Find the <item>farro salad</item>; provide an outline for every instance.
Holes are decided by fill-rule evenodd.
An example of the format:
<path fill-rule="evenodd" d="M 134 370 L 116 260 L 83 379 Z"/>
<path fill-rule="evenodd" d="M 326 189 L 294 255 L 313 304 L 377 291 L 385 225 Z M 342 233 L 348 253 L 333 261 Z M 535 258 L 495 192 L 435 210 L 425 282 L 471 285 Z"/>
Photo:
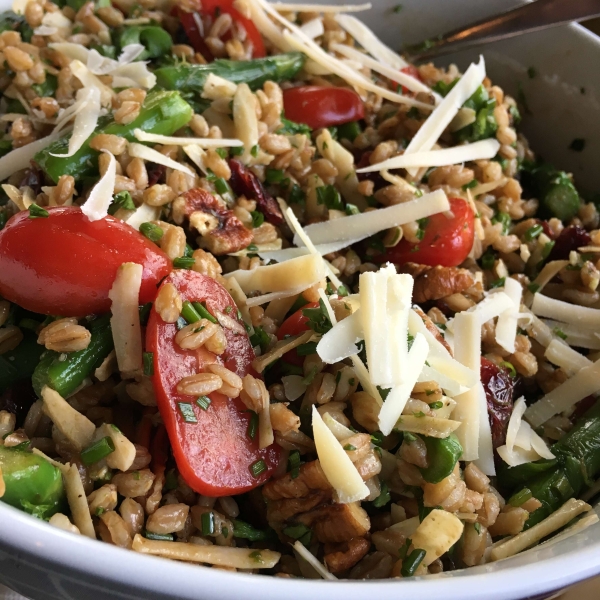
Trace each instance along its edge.
<path fill-rule="evenodd" d="M 456 67 L 413 66 L 385 45 L 353 14 L 370 6 L 270 4 L 264 0 L 16 0 L 12 11 L 0 14 L 0 117 L 4 130 L 0 143 L 0 492 L 3 501 L 65 530 L 134 551 L 226 569 L 288 577 L 374 579 L 438 573 L 500 560 L 598 520 L 588 502 L 600 491 L 600 407 L 595 398 L 600 389 L 600 231 L 596 205 L 581 198 L 570 175 L 538 159 L 518 130 L 520 107 L 486 76 L 484 58 L 461 74 Z"/>

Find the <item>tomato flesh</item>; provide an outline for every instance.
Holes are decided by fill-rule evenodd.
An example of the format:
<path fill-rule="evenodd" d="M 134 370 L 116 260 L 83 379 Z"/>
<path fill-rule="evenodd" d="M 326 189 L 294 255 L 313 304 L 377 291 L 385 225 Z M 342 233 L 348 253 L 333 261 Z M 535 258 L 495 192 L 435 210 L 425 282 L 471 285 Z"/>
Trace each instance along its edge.
<path fill-rule="evenodd" d="M 230 14 L 233 20 L 245 28 L 247 39 L 253 44 L 253 50 L 252 54 L 253 58 L 258 58 L 266 56 L 266 53 L 262 36 L 257 28 L 251 20 L 243 16 L 234 6 L 234 0 L 202 0 L 202 8 L 201 12 L 206 15 L 210 15 L 215 17 L 219 14 Z M 179 10 L 179 14 L 182 24 L 190 42 L 194 49 L 202 54 L 208 61 L 213 58 L 196 24 L 192 13 L 186 13 L 183 11 Z M 231 33 L 229 32 L 222 38 L 226 41 L 231 39 Z"/>
<path fill-rule="evenodd" d="M 423 81 L 420 75 L 419 71 L 417 67 L 413 65 L 409 65 L 401 69 L 401 72 L 410 76 L 422 82 Z M 409 89 L 403 86 L 402 87 L 402 93 L 405 94 L 411 93 Z"/>
<path fill-rule="evenodd" d="M 404 238 L 394 247 L 389 249 L 383 256 L 383 261 L 387 261 L 397 264 L 403 264 L 411 262 L 433 266 L 439 265 L 449 267 L 458 266 L 466 259 L 473 245 L 474 237 L 474 213 L 467 201 L 459 198 L 450 198 L 450 209 L 452 213 L 450 217 L 445 213 L 440 213 L 429 217 L 423 227 L 424 231 L 423 239 L 418 244 L 410 243 Z"/>
<path fill-rule="evenodd" d="M 139 303 L 152 302 L 156 296 L 157 285 L 172 269 L 171 261 L 158 247 L 124 222 L 109 216 L 92 222 L 81 211 L 79 207 L 48 207 L 49 217 L 30 219 L 28 211 L 22 211 L 13 216 L 0 233 L 0 295 L 26 309 L 37 313 L 76 317 L 107 312 L 111 304 L 108 294 L 113 284 L 119 266 L 125 262 L 133 262 L 143 265 L 143 276 Z"/>
<path fill-rule="evenodd" d="M 277 333 L 278 340 L 281 340 L 287 337 L 299 334 L 309 329 L 307 323 L 310 319 L 303 314 L 304 309 L 315 308 L 319 308 L 319 303 L 317 302 L 307 304 L 291 315 L 283 322 Z M 304 357 L 298 355 L 297 350 L 293 349 L 288 352 L 282 357 L 283 361 L 298 366 L 302 366 L 304 361 Z"/>
<path fill-rule="evenodd" d="M 359 120 L 364 118 L 364 105 L 357 93 L 348 88 L 309 86 L 302 86 L 284 90 L 283 95 L 285 117 L 293 122 L 306 124 L 313 129 L 334 126 Z"/>
<path fill-rule="evenodd" d="M 150 315 L 146 336 L 147 350 L 154 353 L 154 371 L 153 380 L 159 410 L 166 428 L 179 471 L 189 486 L 197 492 L 212 497 L 243 493 L 264 483 L 271 475 L 279 463 L 280 449 L 276 444 L 260 451 L 258 447 L 258 433 L 253 440 L 247 434 L 250 415 L 240 398 L 232 399 L 216 392 L 209 395 L 211 402 L 207 410 L 203 410 L 196 402 L 197 398 L 177 392 L 177 385 L 182 378 L 204 371 L 204 365 L 218 362 L 242 377 L 249 373 L 254 374 L 251 364 L 255 357 L 248 335 L 224 329 L 227 340 L 227 349 L 223 355 L 217 356 L 202 348 L 195 351 L 181 349 L 174 341 L 177 330 L 176 324 L 165 323 L 153 307 Z M 177 289 L 183 301 L 204 302 L 211 313 L 221 312 L 233 316 L 237 314 L 237 308 L 228 292 L 213 279 L 192 271 L 174 271 L 161 284 L 172 283 Z M 185 422 L 178 403 L 191 404 L 197 423 Z M 267 469 L 256 478 L 249 468 L 261 458 Z"/>

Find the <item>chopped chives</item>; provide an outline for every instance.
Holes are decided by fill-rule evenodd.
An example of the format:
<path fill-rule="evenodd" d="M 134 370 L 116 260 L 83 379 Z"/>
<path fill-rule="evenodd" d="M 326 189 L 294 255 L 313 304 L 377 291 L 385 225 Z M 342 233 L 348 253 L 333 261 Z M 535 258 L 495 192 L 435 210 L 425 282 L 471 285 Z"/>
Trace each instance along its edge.
<path fill-rule="evenodd" d="M 391 501 L 391 497 L 389 492 L 389 488 L 385 482 L 382 482 L 379 496 L 373 501 L 373 506 L 376 508 L 381 508 L 386 505 Z"/>
<path fill-rule="evenodd" d="M 534 294 L 538 292 L 541 288 L 542 287 L 538 284 L 533 282 L 527 285 L 529 291 Z"/>
<path fill-rule="evenodd" d="M 158 226 L 154 224 L 149 222 L 145 222 L 140 225 L 139 230 L 144 236 L 155 243 L 159 242 L 162 237 L 164 233 L 162 229 Z"/>
<path fill-rule="evenodd" d="M 200 320 L 202 318 L 190 301 L 185 301 L 182 306 L 181 315 L 189 324 L 194 323 Z"/>
<path fill-rule="evenodd" d="M 481 535 L 481 527 L 480 523 L 476 522 L 474 524 L 474 528 L 477 534 L 480 535 Z"/>
<path fill-rule="evenodd" d="M 292 479 L 298 478 L 301 461 L 300 454 L 298 450 L 294 450 L 289 454 L 288 461 L 288 471 Z"/>
<path fill-rule="evenodd" d="M 298 356 L 306 356 L 316 354 L 317 350 L 317 342 L 309 342 L 300 345 L 296 348 Z"/>
<path fill-rule="evenodd" d="M 247 429 L 247 434 L 250 439 L 254 440 L 258 429 L 258 414 L 254 411 L 250 411 L 250 418 Z"/>
<path fill-rule="evenodd" d="M 50 213 L 46 210 L 34 203 L 29 206 L 29 219 L 44 218 L 48 218 Z"/>
<path fill-rule="evenodd" d="M 228 154 L 227 149 L 223 148 L 217 148 L 215 151 L 218 155 L 220 157 L 223 159 L 226 159 Z"/>
<path fill-rule="evenodd" d="M 202 535 L 206 536 L 214 534 L 215 530 L 214 513 L 211 511 L 201 514 L 201 523 Z"/>
<path fill-rule="evenodd" d="M 356 449 L 357 448 L 353 445 L 348 443 L 349 444 L 344 445 L 343 448 L 346 451 L 355 451 Z"/>
<path fill-rule="evenodd" d="M 252 222 L 252 226 L 253 228 L 257 228 L 261 226 L 264 222 L 265 218 L 263 213 L 259 211 L 251 211 Z"/>
<path fill-rule="evenodd" d="M 110 436 L 106 436 L 93 444 L 81 452 L 81 459 L 84 465 L 88 466 L 98 462 L 110 454 L 115 450 L 114 442 Z"/>
<path fill-rule="evenodd" d="M 195 263 L 195 259 L 191 257 L 178 257 L 173 260 L 173 266 L 177 269 L 191 269 Z"/>
<path fill-rule="evenodd" d="M 437 402 L 430 403 L 429 406 L 432 410 L 437 410 L 443 408 L 444 405 L 442 401 L 435 401 Z"/>
<path fill-rule="evenodd" d="M 153 353 L 149 352 L 143 352 L 143 369 L 144 375 L 149 376 L 155 375 L 154 374 Z"/>
<path fill-rule="evenodd" d="M 173 542 L 174 538 L 173 534 L 159 534 L 150 532 L 146 530 L 144 534 L 145 539 L 160 541 L 169 541 Z"/>
<path fill-rule="evenodd" d="M 478 183 L 479 182 L 475 179 L 474 179 L 469 182 L 463 185 L 462 188 L 462 189 L 466 191 L 466 190 L 471 189 L 477 187 Z"/>
<path fill-rule="evenodd" d="M 532 491 L 528 488 L 524 488 L 509 498 L 508 503 L 509 504 L 514 507 L 519 507 L 533 497 Z"/>
<path fill-rule="evenodd" d="M 501 278 L 495 280 L 490 283 L 489 286 L 491 288 L 497 288 L 504 287 L 506 279 L 505 277 L 501 277 Z"/>
<path fill-rule="evenodd" d="M 517 373 L 515 368 L 512 363 L 511 363 L 507 361 L 499 362 L 499 366 L 506 368 L 510 373 L 511 377 L 516 377 Z"/>
<path fill-rule="evenodd" d="M 203 303 L 197 302 L 192 302 L 193 306 L 202 319 L 204 318 L 215 324 L 218 323 L 217 319 L 210 313 Z"/>
<path fill-rule="evenodd" d="M 186 423 L 197 423 L 197 420 L 192 404 L 182 402 L 178 402 L 178 407 L 181 414 L 183 418 Z"/>
<path fill-rule="evenodd" d="M 262 564 L 264 563 L 261 552 L 257 550 L 255 550 L 249 554 L 249 557 L 257 563 Z"/>
<path fill-rule="evenodd" d="M 413 576 L 415 572 L 419 566 L 426 555 L 426 551 L 422 549 L 414 549 L 403 561 L 401 571 L 402 577 L 408 577 Z"/>
<path fill-rule="evenodd" d="M 553 330 L 553 333 L 563 340 L 566 340 L 568 336 L 562 330 L 557 327 L 556 326 Z"/>
<path fill-rule="evenodd" d="M 310 544 L 312 536 L 312 530 L 307 526 L 303 524 L 297 524 L 288 526 L 283 529 L 283 533 L 289 537 L 295 540 L 299 540 L 304 546 L 308 546 Z"/>
<path fill-rule="evenodd" d="M 417 437 L 413 434 L 409 432 L 404 432 L 403 436 L 403 440 L 409 443 L 412 442 L 416 441 Z"/>
<path fill-rule="evenodd" d="M 265 182 L 272 184 L 280 183 L 284 178 L 284 171 L 279 169 L 267 168 L 265 175 Z"/>
<path fill-rule="evenodd" d="M 274 532 L 271 530 L 260 530 L 255 528 L 251 525 L 243 521 L 233 519 L 233 536 L 242 539 L 246 539 L 252 542 L 270 540 L 273 536 Z"/>
<path fill-rule="evenodd" d="M 259 459 L 259 460 L 255 462 L 250 466 L 250 470 L 252 474 L 254 477 L 258 477 L 267 470 L 267 467 L 263 459 Z"/>
<path fill-rule="evenodd" d="M 206 411 L 209 407 L 211 403 L 211 399 L 207 396 L 200 396 L 196 401 L 199 407 Z"/>
<path fill-rule="evenodd" d="M 526 241 L 531 241 L 538 237 L 543 231 L 543 226 L 539 224 L 536 224 L 531 227 L 526 231 L 524 236 Z"/>

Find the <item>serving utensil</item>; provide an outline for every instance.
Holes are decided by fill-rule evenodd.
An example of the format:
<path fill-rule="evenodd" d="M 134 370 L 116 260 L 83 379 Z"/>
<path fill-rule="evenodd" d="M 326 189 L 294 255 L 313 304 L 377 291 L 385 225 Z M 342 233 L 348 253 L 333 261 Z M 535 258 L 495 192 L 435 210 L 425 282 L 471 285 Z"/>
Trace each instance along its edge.
<path fill-rule="evenodd" d="M 513 37 L 527 33 L 541 30 L 572 22 L 578 22 L 600 15 L 600 0 L 537 0 L 498 15 L 492 16 L 418 44 L 409 46 L 403 49 L 403 53 L 414 61 L 428 60 L 441 55 L 466 49 L 470 47 Z"/>

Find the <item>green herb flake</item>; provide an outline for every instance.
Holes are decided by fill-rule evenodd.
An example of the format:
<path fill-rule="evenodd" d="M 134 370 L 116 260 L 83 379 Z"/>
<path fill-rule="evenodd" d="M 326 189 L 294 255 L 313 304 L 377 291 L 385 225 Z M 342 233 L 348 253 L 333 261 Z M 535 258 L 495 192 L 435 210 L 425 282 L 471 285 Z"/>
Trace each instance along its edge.
<path fill-rule="evenodd" d="M 489 284 L 490 289 L 504 287 L 506 278 L 502 277 L 497 279 L 493 281 Z"/>
<path fill-rule="evenodd" d="M 215 151 L 220 158 L 225 159 L 227 158 L 228 154 L 227 150 L 224 148 L 217 148 Z"/>
<path fill-rule="evenodd" d="M 355 451 L 356 449 L 356 447 L 351 444 L 347 444 L 343 446 L 343 449 L 346 451 Z"/>
<path fill-rule="evenodd" d="M 154 356 L 152 352 L 143 352 L 143 369 L 144 375 L 149 376 L 154 376 L 154 365 L 153 360 Z"/>
<path fill-rule="evenodd" d="M 312 530 L 307 526 L 303 524 L 296 524 L 288 526 L 283 529 L 283 533 L 289 537 L 296 540 L 300 541 L 303 545 L 307 547 L 310 543 L 312 538 Z"/>
<path fill-rule="evenodd" d="M 127 191 L 121 191 L 113 196 L 113 200 L 108 210 L 109 215 L 114 215 L 119 209 L 130 210 L 132 211 L 136 209 L 136 207 L 131 196 L 131 194 Z"/>
<path fill-rule="evenodd" d="M 106 436 L 93 444 L 81 452 L 81 460 L 84 465 L 89 466 L 98 462 L 113 452 L 114 452 L 115 448 L 114 442 L 110 436 Z"/>
<path fill-rule="evenodd" d="M 376 508 L 381 508 L 386 505 L 391 501 L 391 498 L 388 486 L 384 481 L 381 485 L 380 493 L 378 497 L 373 501 L 373 506 Z"/>
<path fill-rule="evenodd" d="M 334 210 L 344 210 L 344 206 L 341 199 L 341 195 L 333 185 L 328 185 L 324 186 L 320 186 L 316 188 L 317 204 L 324 205 L 329 209 Z"/>
<path fill-rule="evenodd" d="M 525 232 L 524 237 L 526 241 L 532 241 L 541 235 L 543 231 L 543 226 L 540 224 L 536 224 L 531 227 Z"/>
<path fill-rule="evenodd" d="M 437 401 L 429 404 L 430 409 L 434 410 L 438 410 L 442 408 L 443 408 L 444 404 L 442 401 Z"/>
<path fill-rule="evenodd" d="M 566 340 L 568 336 L 562 330 L 557 327 L 556 326 L 553 330 L 553 333 L 558 337 L 564 340 Z"/>
<path fill-rule="evenodd" d="M 283 169 L 266 168 L 265 179 L 266 183 L 271 184 L 280 184 L 284 179 L 285 175 Z"/>
<path fill-rule="evenodd" d="M 252 226 L 253 228 L 257 228 L 261 226 L 264 222 L 265 218 L 263 213 L 259 211 L 251 211 L 252 221 Z"/>
<path fill-rule="evenodd" d="M 254 145 L 251 149 L 251 154 L 254 158 L 258 157 L 259 150 L 259 146 L 258 145 Z"/>
<path fill-rule="evenodd" d="M 139 230 L 146 238 L 155 243 L 157 243 L 160 241 L 164 234 L 163 230 L 159 226 L 149 222 L 145 222 L 140 225 Z"/>
<path fill-rule="evenodd" d="M 538 292 L 541 288 L 542 287 L 538 284 L 534 282 L 531 283 L 527 285 L 527 287 L 530 292 L 534 294 Z"/>
<path fill-rule="evenodd" d="M 258 477 L 267 470 L 267 467 L 263 459 L 259 459 L 259 460 L 253 463 L 250 467 L 251 474 L 255 477 Z"/>
<path fill-rule="evenodd" d="M 475 179 L 474 179 L 469 182 L 463 185 L 462 188 L 465 191 L 469 189 L 473 189 L 473 188 L 477 187 L 478 183 L 479 182 Z"/>
<path fill-rule="evenodd" d="M 191 257 L 178 257 L 173 260 L 173 264 L 174 268 L 179 269 L 184 269 L 191 270 L 195 264 L 195 259 Z"/>
<path fill-rule="evenodd" d="M 480 535 L 481 533 L 481 527 L 480 523 L 476 522 L 474 524 L 474 528 L 477 534 Z"/>
<path fill-rule="evenodd" d="M 48 211 L 34 203 L 29 206 L 28 212 L 29 210 L 29 219 L 46 218 L 50 217 Z"/>
<path fill-rule="evenodd" d="M 186 423 L 197 423 L 197 419 L 192 405 L 191 403 L 177 402 L 178 408 L 183 418 Z"/>
<path fill-rule="evenodd" d="M 484 270 L 491 270 L 495 263 L 496 258 L 493 252 L 489 248 L 481 257 L 481 265 Z"/>
<path fill-rule="evenodd" d="M 253 561 L 259 564 L 264 564 L 264 560 L 263 560 L 261 552 L 257 550 L 250 553 L 249 556 Z"/>
<path fill-rule="evenodd" d="M 513 378 L 517 376 L 517 373 L 515 368 L 513 364 L 507 361 L 499 362 L 499 366 L 504 368 L 508 370 L 510 374 Z"/>
<path fill-rule="evenodd" d="M 211 404 L 211 399 L 207 396 L 201 396 L 197 398 L 196 403 L 202 410 L 207 411 Z"/>
<path fill-rule="evenodd" d="M 258 415 L 255 411 L 249 410 L 250 416 L 247 429 L 247 435 L 250 439 L 254 440 L 256 436 L 258 429 L 259 420 Z"/>
<path fill-rule="evenodd" d="M 201 525 L 202 535 L 205 536 L 213 535 L 215 532 L 215 525 L 214 514 L 211 510 L 201 515 Z"/>
<path fill-rule="evenodd" d="M 292 479 L 298 478 L 300 467 L 302 463 L 299 451 L 298 450 L 294 450 L 290 452 L 288 459 L 288 467 L 287 471 L 289 472 Z"/>
<path fill-rule="evenodd" d="M 174 541 L 174 537 L 173 534 L 158 534 L 147 531 L 145 531 L 144 536 L 146 539 L 158 541 L 170 541 L 170 542 Z"/>
<path fill-rule="evenodd" d="M 360 214 L 360 210 L 356 205 L 349 203 L 347 203 L 345 209 L 346 214 L 350 216 L 356 214 Z"/>

